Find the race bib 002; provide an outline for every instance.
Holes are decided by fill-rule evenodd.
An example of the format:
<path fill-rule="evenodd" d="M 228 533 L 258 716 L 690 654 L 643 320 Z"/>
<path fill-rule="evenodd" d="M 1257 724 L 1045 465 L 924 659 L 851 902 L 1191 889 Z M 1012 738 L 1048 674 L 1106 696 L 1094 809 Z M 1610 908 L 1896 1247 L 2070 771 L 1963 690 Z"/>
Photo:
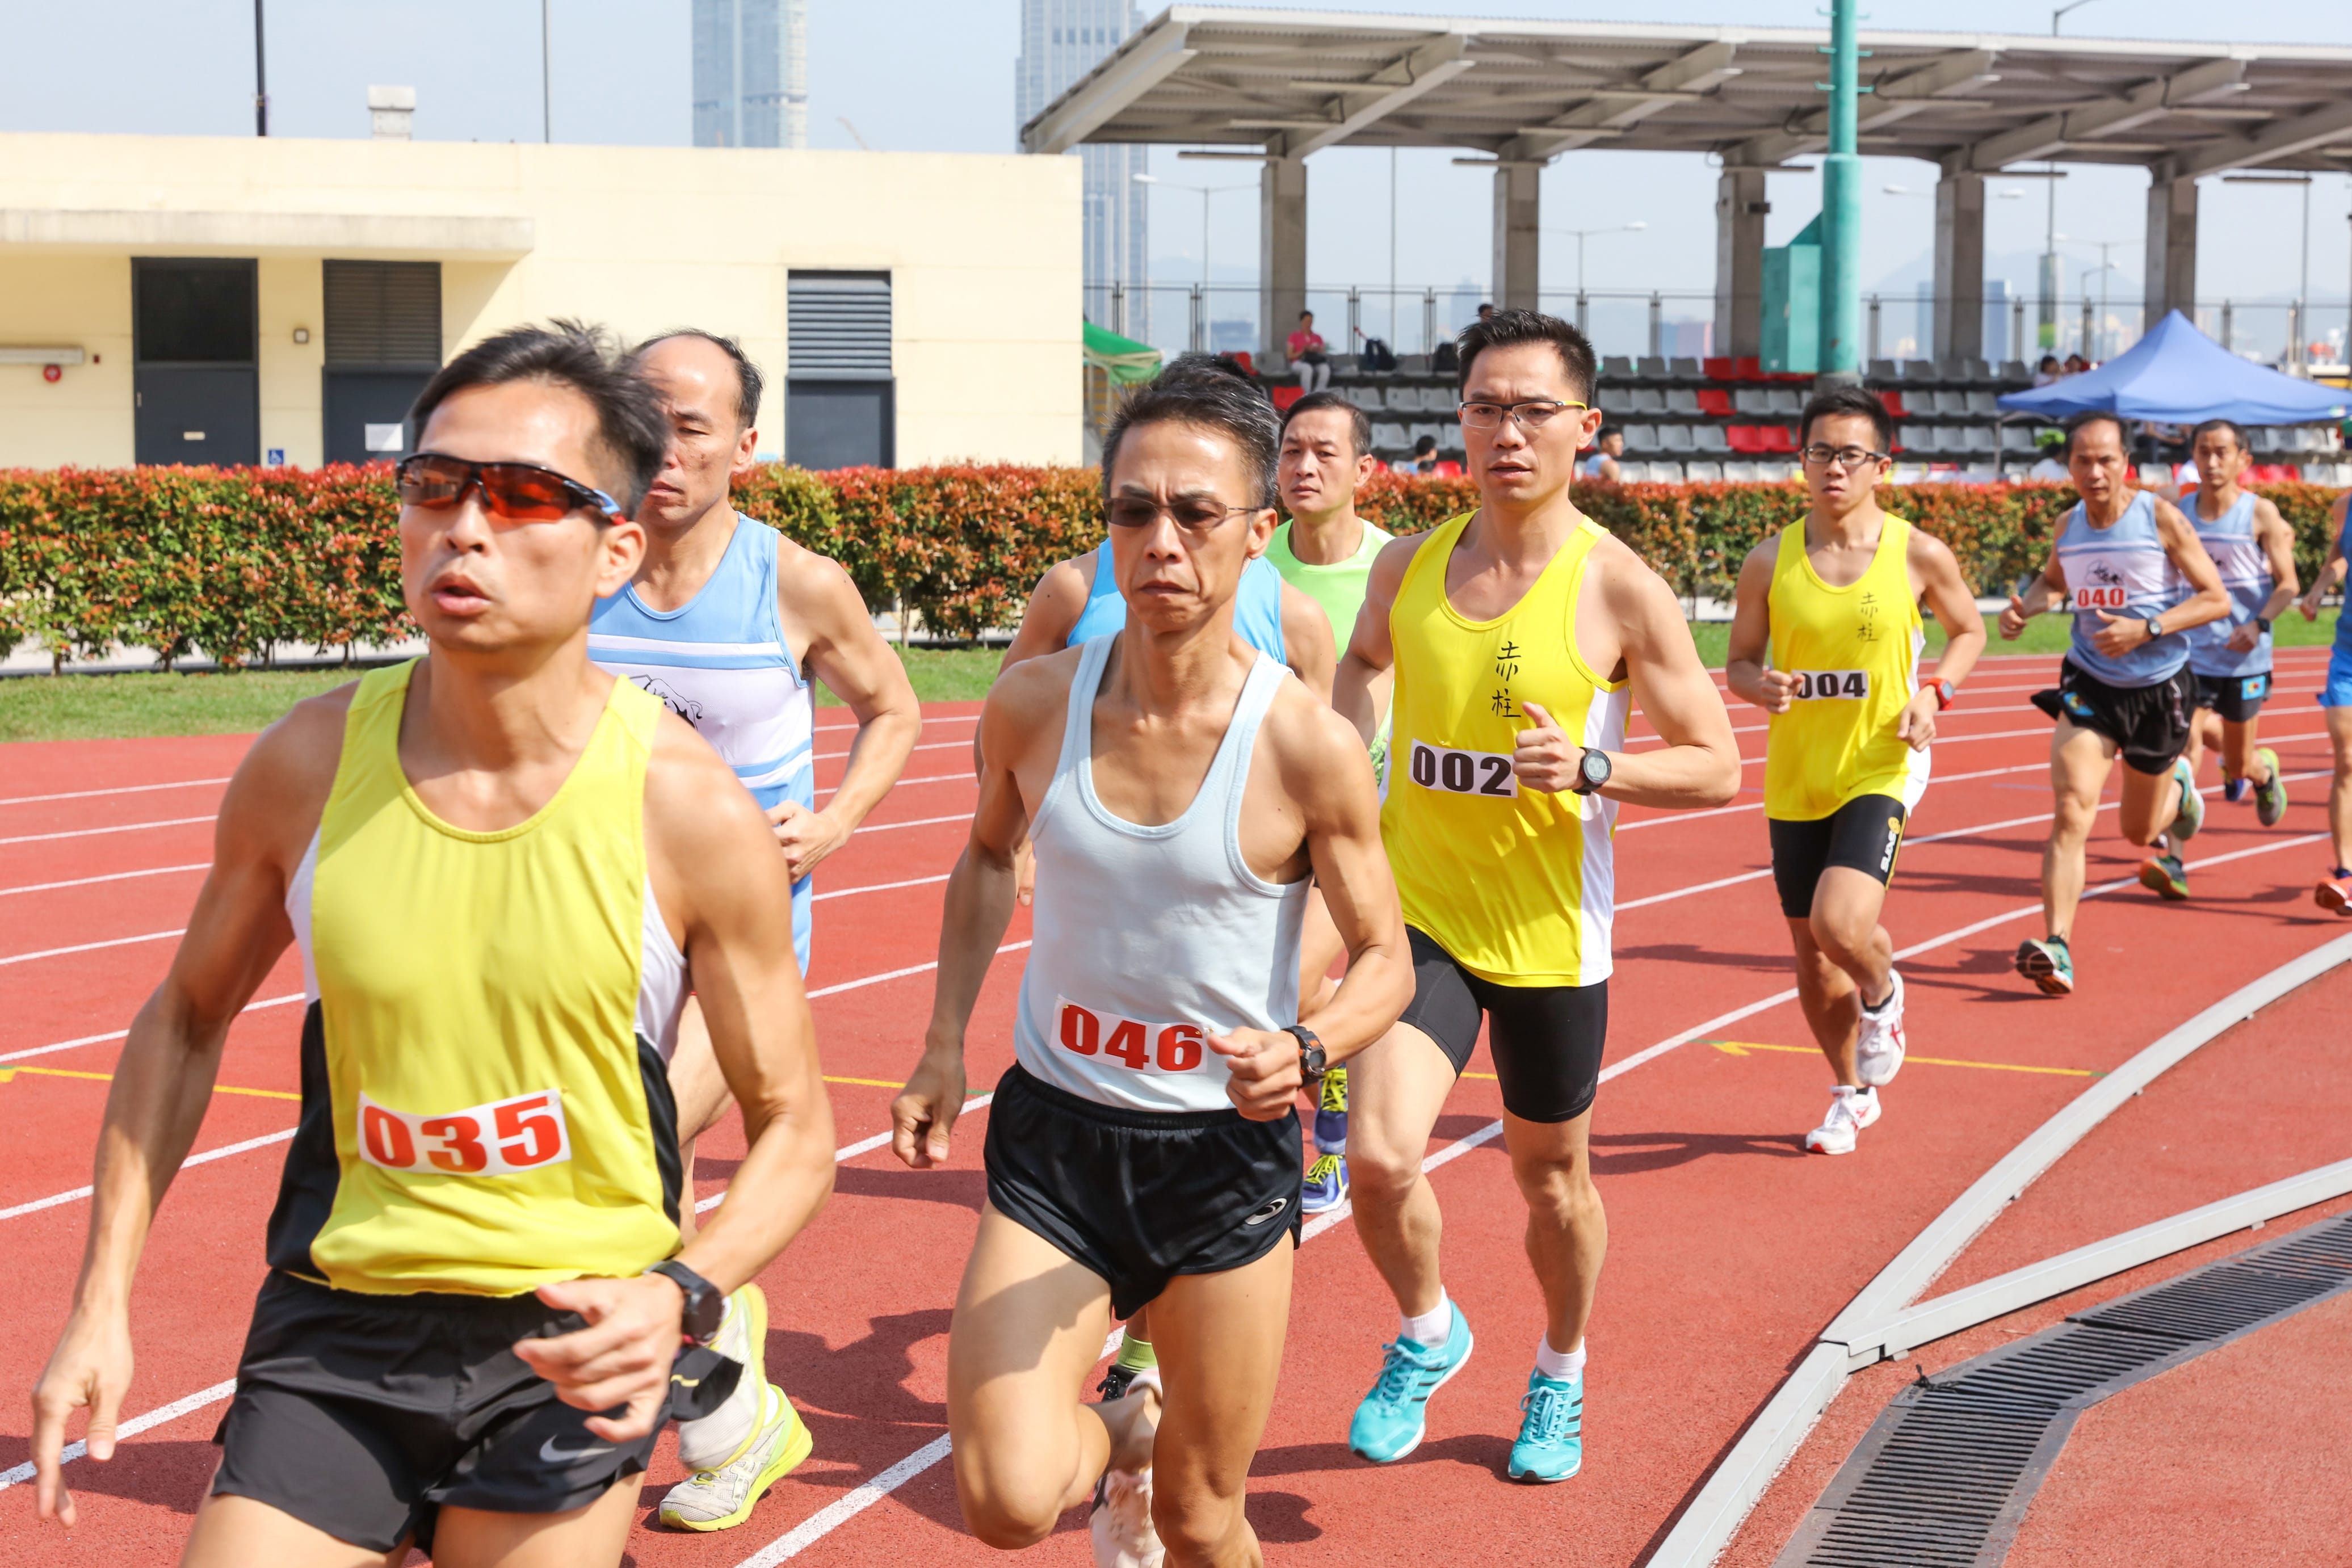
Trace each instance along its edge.
<path fill-rule="evenodd" d="M 362 1093 L 359 1098 L 360 1153 L 365 1162 L 391 1171 L 474 1176 L 515 1175 L 569 1160 L 571 1153 L 560 1092 L 551 1089 L 449 1113 L 416 1114 L 393 1110 Z"/>
<path fill-rule="evenodd" d="M 1870 673 L 1861 670 L 1790 671 L 1797 684 L 1790 695 L 1796 701 L 1867 699 L 1870 690 Z"/>
<path fill-rule="evenodd" d="M 1517 781 L 1510 756 L 1433 746 L 1415 739 L 1410 748 L 1409 775 L 1414 784 L 1438 792 L 1509 798 L 1518 795 Z"/>
<path fill-rule="evenodd" d="M 2073 590 L 2073 610 L 2078 613 L 2100 611 L 2118 612 L 2127 607 L 2128 592 L 2126 586 L 2119 583 L 2091 583 L 2074 586 Z"/>
<path fill-rule="evenodd" d="M 1181 1073 L 1200 1068 L 1206 1054 L 1203 1029 L 1192 1024 L 1146 1022 L 1056 998 L 1056 1040 L 1063 1048 L 1079 1055 L 1118 1061 L 1132 1071 Z"/>

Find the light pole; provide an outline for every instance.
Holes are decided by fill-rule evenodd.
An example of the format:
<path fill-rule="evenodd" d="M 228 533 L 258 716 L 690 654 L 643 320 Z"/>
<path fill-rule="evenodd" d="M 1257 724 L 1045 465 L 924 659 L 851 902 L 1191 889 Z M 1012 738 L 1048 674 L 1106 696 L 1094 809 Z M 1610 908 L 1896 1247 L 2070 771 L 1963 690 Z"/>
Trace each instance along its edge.
<path fill-rule="evenodd" d="M 2060 260 L 2056 252 L 2055 209 L 2056 172 L 2054 161 L 2045 163 L 2047 179 L 2045 211 L 2045 250 L 2042 259 L 2040 284 L 2041 298 L 2037 308 L 2040 345 L 2046 352 L 2057 345 L 2057 314 L 2061 278 Z M 2094 0 L 2070 0 L 2066 3 L 2052 8 L 2052 37 L 2060 36 L 2061 18 Z"/>
<path fill-rule="evenodd" d="M 551 144 L 551 27 L 550 13 L 551 0 L 541 0 L 542 43 L 542 111 L 543 142 Z"/>
<path fill-rule="evenodd" d="M 1858 78 L 1857 0 L 1831 0 L 1831 24 L 1828 141 L 1822 166 L 1824 229 L 1822 265 L 1819 372 L 1822 385 L 1859 384 L 1862 316 L 1859 287 L 1861 165 L 1858 152 Z"/>
<path fill-rule="evenodd" d="M 2281 185 L 2298 185 L 2302 186 L 2301 236 L 2298 288 L 2290 314 L 2285 362 L 2290 368 L 2304 364 L 2309 336 L 2307 322 L 2309 292 L 2310 190 L 2314 178 L 2308 174 L 2248 174 L 2223 176 L 2223 183 Z"/>
<path fill-rule="evenodd" d="M 1545 232 L 1574 237 L 1577 244 L 1576 290 L 1580 295 L 1584 289 L 1585 243 L 1589 238 L 1596 235 L 1643 231 L 1647 227 L 1645 220 L 1635 220 L 1627 223 L 1590 229 L 1551 229 Z"/>
<path fill-rule="evenodd" d="M 1181 182 L 1168 181 L 1146 172 L 1137 172 L 1131 176 L 1138 183 L 1194 192 L 1201 196 L 1202 204 L 1201 305 L 1201 347 L 1205 347 L 1208 340 L 1208 291 L 1210 285 L 1210 197 L 1220 192 L 1254 188 L 1244 184 L 1212 186 Z"/>
<path fill-rule="evenodd" d="M 268 100 L 266 83 L 266 67 L 264 0 L 255 0 L 256 94 L 257 136 L 266 138 L 268 134 Z"/>

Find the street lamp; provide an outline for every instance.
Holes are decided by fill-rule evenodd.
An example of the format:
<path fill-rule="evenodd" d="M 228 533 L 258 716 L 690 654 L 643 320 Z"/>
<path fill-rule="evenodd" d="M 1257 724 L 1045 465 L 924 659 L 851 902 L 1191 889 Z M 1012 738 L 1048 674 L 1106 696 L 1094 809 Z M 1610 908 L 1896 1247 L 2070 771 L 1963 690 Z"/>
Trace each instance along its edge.
<path fill-rule="evenodd" d="M 1591 229 L 1552 229 L 1546 232 L 1575 237 L 1577 244 L 1576 289 L 1580 295 L 1584 288 L 1584 246 L 1588 238 L 1598 235 L 1646 230 L 1646 221 L 1636 220 L 1622 224 Z"/>
<path fill-rule="evenodd" d="M 2305 319 L 2308 309 L 2309 276 L 2310 190 L 2314 179 L 2308 174 L 2242 174 L 2223 176 L 2223 183 L 2303 186 L 2300 270 L 2296 300 L 2291 319 L 2287 360 L 2289 366 L 2300 365 L 2305 358 L 2309 332 Z"/>
<path fill-rule="evenodd" d="M 1222 192 L 1255 188 L 1246 184 L 1234 184 L 1213 186 L 1170 181 L 1144 172 L 1137 172 L 1131 176 L 1136 183 L 1198 193 L 1202 198 L 1202 286 L 1205 290 L 1209 283 L 1209 243 L 1210 225 L 1209 199 L 1213 194 Z"/>

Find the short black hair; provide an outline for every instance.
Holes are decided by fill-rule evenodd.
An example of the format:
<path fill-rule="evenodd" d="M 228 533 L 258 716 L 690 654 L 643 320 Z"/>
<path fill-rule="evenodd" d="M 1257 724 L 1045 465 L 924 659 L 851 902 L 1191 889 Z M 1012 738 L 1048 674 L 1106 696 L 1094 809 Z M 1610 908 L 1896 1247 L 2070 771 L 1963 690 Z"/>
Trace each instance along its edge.
<path fill-rule="evenodd" d="M 1591 345 L 1586 336 L 1569 321 L 1536 310 L 1514 308 L 1497 310 L 1465 328 L 1456 340 L 1459 361 L 1459 390 L 1465 393 L 1477 355 L 1485 350 L 1533 342 L 1548 342 L 1556 349 L 1577 391 L 1577 401 L 1590 402 L 1596 382 L 1597 364 Z"/>
<path fill-rule="evenodd" d="M 1224 434 L 1239 448 L 1255 491 L 1249 503 L 1264 508 L 1276 506 L 1281 424 L 1270 402 L 1255 383 L 1208 355 L 1187 353 L 1171 363 L 1159 378 L 1134 390 L 1119 404 L 1104 434 L 1101 473 L 1103 490 L 1108 500 L 1117 454 L 1127 434 L 1139 425 L 1164 423 L 1181 423 Z"/>
<path fill-rule="evenodd" d="M 1827 417 L 1857 416 L 1871 420 L 1879 451 L 1891 452 L 1894 440 L 1894 420 L 1877 396 L 1860 386 L 1845 385 L 1816 392 L 1804 405 L 1800 423 L 1800 446 L 1810 444 L 1814 422 Z"/>
<path fill-rule="evenodd" d="M 735 338 L 691 327 L 667 330 L 638 344 L 628 355 L 629 368 L 634 371 L 640 371 L 648 351 L 665 342 L 680 339 L 696 339 L 719 349 L 734 364 L 738 380 L 738 432 L 750 428 L 757 420 L 764 388 L 764 377 Z"/>
<path fill-rule="evenodd" d="M 1338 393 L 1324 390 L 1306 394 L 1297 400 L 1281 414 L 1281 430 L 1286 434 L 1290 423 L 1301 413 L 1328 409 L 1344 410 L 1348 414 L 1351 443 L 1351 455 L 1359 456 L 1371 450 L 1372 441 L 1370 422 L 1362 411 L 1352 402 Z"/>
<path fill-rule="evenodd" d="M 2039 360 L 2038 364 L 2042 366 L 2060 365 L 2062 362 L 2057 355 L 2053 352 L 2047 352 Z"/>
<path fill-rule="evenodd" d="M 2250 451 L 2251 447 L 2244 430 L 2234 421 L 2225 418 L 2216 418 L 2202 422 L 2194 426 L 2189 435 L 2189 444 L 2192 451 L 2198 440 L 2205 434 L 2215 431 L 2228 431 L 2240 451 Z"/>
<path fill-rule="evenodd" d="M 1299 319 L 1310 319 L 1314 313 L 1311 309 L 1303 308 L 1298 313 Z"/>
<path fill-rule="evenodd" d="M 1435 437 L 1425 434 L 1417 439 L 1412 450 L 1415 456 L 1434 454 L 1438 448 L 1438 443 Z"/>
<path fill-rule="evenodd" d="M 610 331 L 571 319 L 557 319 L 545 325 L 514 327 L 473 344 L 436 372 L 417 397 L 409 415 L 420 434 L 438 407 L 456 392 L 474 387 L 532 382 L 572 388 L 590 402 L 597 418 L 596 447 L 622 476 L 617 496 L 623 514 L 633 518 L 666 457 L 670 440 L 669 423 L 658 392 L 630 369 Z"/>
<path fill-rule="evenodd" d="M 2087 427 L 2103 423 L 2116 427 L 2119 445 L 2129 455 L 2129 434 L 2122 418 L 2114 413 L 2095 410 L 2075 413 L 2063 423 L 2064 450 L 2070 459 L 2076 434 Z"/>

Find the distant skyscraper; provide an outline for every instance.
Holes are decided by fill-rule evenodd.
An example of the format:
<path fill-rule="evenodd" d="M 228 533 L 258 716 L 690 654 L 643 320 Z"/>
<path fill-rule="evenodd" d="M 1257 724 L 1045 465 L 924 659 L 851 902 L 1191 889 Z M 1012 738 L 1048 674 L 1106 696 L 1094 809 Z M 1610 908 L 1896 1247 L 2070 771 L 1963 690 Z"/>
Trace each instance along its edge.
<path fill-rule="evenodd" d="M 1147 168 L 1147 150 L 1140 145 L 1086 145 L 1077 151 L 1083 168 L 1085 311 L 1091 320 L 1139 339 L 1149 336 L 1150 319 L 1148 267 L 1146 188 L 1133 178 Z M 1140 14 L 1133 0 L 1022 0 L 1022 51 L 1016 66 L 1016 131 L 1114 50 L 1139 26 Z M 1113 285 L 1126 285 L 1123 322 L 1114 301 Z"/>
<path fill-rule="evenodd" d="M 694 142 L 699 146 L 806 147 L 805 0 L 692 0 Z"/>

